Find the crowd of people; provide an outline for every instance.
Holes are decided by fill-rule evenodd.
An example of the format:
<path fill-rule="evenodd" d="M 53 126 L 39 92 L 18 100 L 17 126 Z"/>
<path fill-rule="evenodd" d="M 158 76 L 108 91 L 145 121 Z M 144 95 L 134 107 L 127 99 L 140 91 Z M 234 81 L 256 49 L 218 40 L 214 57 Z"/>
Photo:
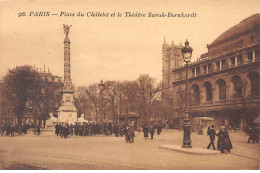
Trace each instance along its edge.
<path fill-rule="evenodd" d="M 70 124 L 66 123 L 57 123 L 55 126 L 55 134 L 56 136 L 60 136 L 62 138 L 66 138 L 69 136 L 88 136 L 105 135 L 107 136 L 114 135 L 117 137 L 121 136 L 125 136 L 125 141 L 128 143 L 134 143 L 135 131 L 136 131 L 140 132 L 139 128 L 133 121 L 130 123 L 120 123 L 122 124 L 115 123 L 115 124 L 111 122 L 109 123 L 85 123 L 87 122 L 81 123 Z M 150 124 L 144 123 L 141 126 L 143 130 L 145 139 L 148 137 L 148 133 L 150 133 L 151 139 L 152 141 L 154 136 L 155 128 L 157 131 L 157 136 L 158 134 L 159 136 L 162 131 L 162 126 L 160 123 L 156 124 Z"/>
<path fill-rule="evenodd" d="M 5 135 L 8 136 L 12 137 L 15 136 L 15 133 L 18 133 L 18 126 L 17 124 L 15 125 L 8 123 L 4 124 L 0 124 L 0 135 L 3 136 Z M 39 124 L 34 126 L 33 124 L 23 124 L 21 130 L 23 134 L 27 134 L 27 131 L 30 129 L 34 129 L 34 134 L 38 134 L 39 136 L 40 132 L 40 126 Z"/>
<path fill-rule="evenodd" d="M 55 126 L 55 133 L 57 136 L 61 136 L 62 138 L 66 138 L 66 137 L 75 135 L 76 136 L 93 136 L 100 135 L 102 134 L 107 136 L 115 134 L 116 137 L 121 136 L 123 136 L 125 133 L 124 128 L 127 126 L 123 125 L 115 124 L 111 122 L 109 123 L 93 123 L 95 122 L 89 123 L 84 122 L 82 123 L 69 124 L 67 123 L 57 123 Z M 136 130 L 136 126 L 134 123 L 134 127 Z"/>

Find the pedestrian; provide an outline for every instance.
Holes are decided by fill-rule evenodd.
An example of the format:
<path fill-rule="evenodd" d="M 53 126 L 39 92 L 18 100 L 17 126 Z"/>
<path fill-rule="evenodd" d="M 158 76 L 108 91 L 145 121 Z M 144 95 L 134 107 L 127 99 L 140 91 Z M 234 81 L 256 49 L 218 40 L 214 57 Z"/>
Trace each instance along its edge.
<path fill-rule="evenodd" d="M 154 130 L 154 126 L 152 125 L 149 126 L 149 131 L 151 136 L 151 140 L 153 140 Z"/>
<path fill-rule="evenodd" d="M 146 122 L 145 125 L 143 127 L 143 131 L 145 139 L 148 137 L 148 126 Z"/>
<path fill-rule="evenodd" d="M 211 126 L 208 126 L 207 133 L 208 137 L 210 134 Z"/>
<path fill-rule="evenodd" d="M 198 135 L 203 135 L 203 125 L 201 123 L 199 126 Z"/>
<path fill-rule="evenodd" d="M 108 127 L 109 129 L 109 135 L 112 135 L 113 133 L 113 124 L 111 123 L 110 122 Z"/>
<path fill-rule="evenodd" d="M 3 136 L 2 133 L 2 124 L 0 124 L 0 135 Z"/>
<path fill-rule="evenodd" d="M 255 139 L 254 135 L 255 137 L 253 129 L 250 127 L 249 128 L 248 132 L 249 136 L 248 141 L 249 144 L 251 139 L 253 144 L 255 143 Z"/>
<path fill-rule="evenodd" d="M 222 152 L 220 153 L 224 153 L 224 151 L 228 151 L 226 152 L 228 153 L 232 152 L 229 150 L 232 149 L 232 145 L 231 141 L 229 137 L 229 134 L 227 130 L 224 126 L 221 126 L 220 129 L 219 133 L 217 134 L 218 138 L 218 143 L 217 141 L 218 145 L 217 143 L 218 147 L 218 151 L 219 150 Z"/>
<path fill-rule="evenodd" d="M 63 138 L 65 134 L 65 126 L 66 125 L 62 124 L 60 126 L 60 134 L 61 138 Z"/>
<path fill-rule="evenodd" d="M 127 123 L 125 126 L 125 137 L 126 143 L 130 142 L 130 140 L 129 127 Z"/>
<path fill-rule="evenodd" d="M 218 136 L 217 146 L 218 150 L 222 152 L 220 153 L 224 153 L 224 131 L 225 127 L 223 126 L 221 126 L 217 135 L 216 133 L 217 138 Z"/>
<path fill-rule="evenodd" d="M 74 132 L 77 137 L 79 133 L 79 124 L 77 122 L 76 125 L 74 127 Z"/>
<path fill-rule="evenodd" d="M 70 128 L 69 126 L 70 132 L 70 136 L 73 136 L 73 124 L 70 124 Z"/>
<path fill-rule="evenodd" d="M 13 124 L 10 128 L 11 137 L 12 136 L 14 136 L 14 132 L 15 130 Z"/>
<path fill-rule="evenodd" d="M 167 121 L 165 125 L 166 131 L 169 129 L 169 122 Z"/>
<path fill-rule="evenodd" d="M 130 143 L 134 143 L 134 139 L 135 135 L 134 132 L 135 128 L 133 120 L 129 127 L 129 139 L 130 137 L 129 141 Z"/>
<path fill-rule="evenodd" d="M 7 124 L 6 129 L 6 136 L 9 136 L 11 126 L 9 125 L 11 124 Z"/>
<path fill-rule="evenodd" d="M 259 125 L 256 125 L 256 126 L 253 131 L 254 131 L 255 141 L 257 143 L 259 143 Z"/>
<path fill-rule="evenodd" d="M 2 137 L 4 135 L 5 127 L 2 123 L 1 132 L 0 131 L 1 135 Z"/>
<path fill-rule="evenodd" d="M 68 138 L 67 137 L 69 134 L 69 124 L 67 124 L 69 123 L 65 124 L 64 131 L 64 138 Z"/>
<path fill-rule="evenodd" d="M 58 122 L 55 126 L 55 133 L 58 137 L 59 133 L 59 126 Z"/>
<path fill-rule="evenodd" d="M 225 148 L 227 150 L 227 154 L 228 153 L 232 152 L 230 151 L 233 147 L 231 142 L 227 128 L 225 128 L 224 133 Z"/>
<path fill-rule="evenodd" d="M 117 123 L 114 128 L 116 138 L 117 137 L 119 136 L 119 125 Z"/>
<path fill-rule="evenodd" d="M 160 135 L 161 131 L 161 126 L 160 122 L 157 126 L 157 135 Z"/>
<path fill-rule="evenodd" d="M 37 132 L 39 136 L 40 134 L 40 124 L 38 124 L 37 127 Z"/>
<path fill-rule="evenodd" d="M 18 133 L 18 124 L 16 124 L 15 127 L 15 132 Z"/>
<path fill-rule="evenodd" d="M 87 134 L 87 126 L 85 122 L 82 124 L 82 136 L 86 136 Z"/>
<path fill-rule="evenodd" d="M 214 128 L 214 125 L 212 125 L 210 129 L 208 127 L 209 132 L 208 133 L 210 137 L 210 142 L 208 146 L 207 147 L 208 150 L 211 146 L 212 144 L 212 146 L 215 151 L 215 147 L 214 144 L 216 132 Z"/>

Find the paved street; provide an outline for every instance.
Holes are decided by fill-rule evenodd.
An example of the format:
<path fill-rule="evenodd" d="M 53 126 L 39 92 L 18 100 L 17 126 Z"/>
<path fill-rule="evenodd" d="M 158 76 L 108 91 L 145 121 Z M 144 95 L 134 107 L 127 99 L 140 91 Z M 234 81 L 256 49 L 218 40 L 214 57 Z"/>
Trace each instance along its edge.
<path fill-rule="evenodd" d="M 171 130 L 166 131 L 164 129 L 161 135 L 155 135 L 153 140 L 143 138 L 143 133 L 136 132 L 135 144 L 131 144 L 125 143 L 125 137 L 103 136 L 72 137 L 64 139 L 55 136 L 53 132 L 44 132 L 38 136 L 34 136 L 30 130 L 28 135 L 9 137 L 0 137 L 0 169 L 77 169 L 121 169 L 125 170 L 140 169 L 156 169 L 154 170 L 174 169 L 259 169 L 260 144 L 250 144 L 246 143 L 248 138 L 245 134 L 240 132 L 234 133 L 230 132 L 230 137 L 232 141 L 233 147 L 230 154 L 223 154 L 206 156 L 196 155 L 166 150 L 158 147 L 165 144 L 181 145 L 183 132 Z M 203 136 L 192 133 L 192 147 L 201 147 L 205 148 L 209 142 L 208 136 L 205 133 Z"/>

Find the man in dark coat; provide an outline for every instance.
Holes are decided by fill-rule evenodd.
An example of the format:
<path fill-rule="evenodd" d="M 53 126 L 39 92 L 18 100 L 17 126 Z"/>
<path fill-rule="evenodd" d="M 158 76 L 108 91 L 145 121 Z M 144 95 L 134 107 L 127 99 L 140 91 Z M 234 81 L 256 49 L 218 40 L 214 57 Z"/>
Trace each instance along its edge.
<path fill-rule="evenodd" d="M 119 135 L 119 125 L 117 123 L 114 128 L 115 136 L 118 137 Z"/>
<path fill-rule="evenodd" d="M 160 134 L 162 130 L 162 126 L 160 122 L 157 126 L 157 135 L 161 135 Z"/>
<path fill-rule="evenodd" d="M 6 127 L 6 136 L 9 136 L 11 126 L 10 125 L 9 123 Z"/>
<path fill-rule="evenodd" d="M 87 126 L 85 122 L 82 124 L 82 136 L 86 136 L 87 134 Z"/>
<path fill-rule="evenodd" d="M 64 133 L 64 138 L 66 138 L 69 134 L 69 124 L 67 124 L 69 123 L 65 124 Z"/>
<path fill-rule="evenodd" d="M 216 132 L 214 128 L 214 125 L 212 125 L 211 128 L 208 133 L 210 137 L 210 142 L 207 148 L 208 149 L 209 149 L 211 145 L 212 145 L 212 146 L 215 151 L 215 147 L 214 144 Z"/>
<path fill-rule="evenodd" d="M 60 134 L 61 138 L 63 138 L 65 134 L 65 129 L 64 124 L 61 124 L 60 127 Z"/>
<path fill-rule="evenodd" d="M 146 123 L 143 127 L 143 131 L 145 139 L 148 137 L 148 125 Z"/>
<path fill-rule="evenodd" d="M 134 123 L 133 120 L 129 127 L 129 139 L 130 137 L 129 141 L 130 143 L 134 143 L 134 139 L 135 135 L 134 132 L 135 128 L 134 130 L 135 126 L 134 128 Z"/>
<path fill-rule="evenodd" d="M 70 136 L 73 136 L 73 124 L 70 124 L 69 128 L 70 134 Z"/>
<path fill-rule="evenodd" d="M 10 129 L 11 136 L 14 136 L 15 129 L 13 125 L 12 125 Z"/>
<path fill-rule="evenodd" d="M 39 136 L 40 134 L 40 124 L 38 124 L 37 127 L 37 132 Z"/>
<path fill-rule="evenodd" d="M 59 130 L 60 126 L 59 128 L 60 124 L 59 126 L 58 122 L 55 126 L 55 133 L 58 137 L 59 133 Z"/>
<path fill-rule="evenodd" d="M 74 132 L 77 137 L 79 133 L 79 124 L 77 122 L 76 125 L 74 127 Z"/>

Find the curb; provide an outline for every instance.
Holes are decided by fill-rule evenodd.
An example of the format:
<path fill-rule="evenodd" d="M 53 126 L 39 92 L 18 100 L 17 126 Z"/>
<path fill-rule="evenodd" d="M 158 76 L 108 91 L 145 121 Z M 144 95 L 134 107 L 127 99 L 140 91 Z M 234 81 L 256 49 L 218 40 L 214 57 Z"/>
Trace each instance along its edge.
<path fill-rule="evenodd" d="M 202 148 L 182 148 L 181 146 L 171 145 L 161 145 L 163 146 L 159 146 L 159 148 L 175 151 L 189 154 L 196 155 L 216 155 L 221 154 L 220 151 L 215 150 L 211 150 Z"/>

